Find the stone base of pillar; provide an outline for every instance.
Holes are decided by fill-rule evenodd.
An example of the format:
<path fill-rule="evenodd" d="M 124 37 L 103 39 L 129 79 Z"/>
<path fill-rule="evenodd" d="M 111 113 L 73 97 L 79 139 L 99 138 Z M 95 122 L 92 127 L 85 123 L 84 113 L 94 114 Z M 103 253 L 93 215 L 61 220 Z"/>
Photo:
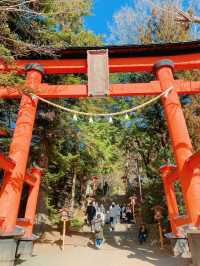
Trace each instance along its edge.
<path fill-rule="evenodd" d="M 15 257 L 17 248 L 17 238 L 23 235 L 24 234 L 24 230 L 22 227 L 18 226 L 16 226 L 16 227 L 12 232 L 8 233 L 0 232 L 0 265 L 3 266 L 13 266 L 15 261 Z"/>
<path fill-rule="evenodd" d="M 175 257 L 179 257 L 189 259 L 191 258 L 191 255 L 189 247 L 187 238 L 183 237 L 178 237 L 176 236 L 172 233 L 168 233 L 164 236 L 170 240 L 171 248 L 172 252 Z"/>
<path fill-rule="evenodd" d="M 34 241 L 38 239 L 38 237 L 34 235 L 32 237 L 28 238 L 24 238 L 18 239 L 17 249 L 16 253 L 16 257 L 22 259 L 26 259 L 30 257 L 31 256 L 32 256 L 34 244 Z"/>
<path fill-rule="evenodd" d="M 17 246 L 17 240 L 13 238 L 9 237 L 10 238 L 2 237 L 4 238 L 0 238 L 0 265 L 3 266 L 12 266 L 14 265 L 15 257 Z"/>
<path fill-rule="evenodd" d="M 200 264 L 200 230 L 194 230 L 196 231 L 191 231 L 187 232 L 188 240 L 191 253 L 192 257 L 192 261 L 194 266 L 199 266 Z"/>

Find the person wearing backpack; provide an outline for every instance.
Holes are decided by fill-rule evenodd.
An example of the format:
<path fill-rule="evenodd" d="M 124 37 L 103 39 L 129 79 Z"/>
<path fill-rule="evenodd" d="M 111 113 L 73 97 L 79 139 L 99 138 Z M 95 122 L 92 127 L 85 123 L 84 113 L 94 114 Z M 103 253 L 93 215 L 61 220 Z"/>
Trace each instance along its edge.
<path fill-rule="evenodd" d="M 95 244 L 96 248 L 100 249 L 102 245 L 104 240 L 103 229 L 103 221 L 101 217 L 101 214 L 97 214 L 96 220 L 95 218 L 93 221 L 94 228 L 95 240 Z"/>

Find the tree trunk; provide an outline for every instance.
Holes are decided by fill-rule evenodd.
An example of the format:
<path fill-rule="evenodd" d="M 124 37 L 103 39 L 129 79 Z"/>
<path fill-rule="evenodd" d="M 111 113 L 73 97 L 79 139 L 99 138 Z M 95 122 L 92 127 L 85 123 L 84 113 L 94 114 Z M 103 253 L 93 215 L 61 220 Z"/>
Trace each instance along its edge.
<path fill-rule="evenodd" d="M 74 173 L 72 183 L 71 198 L 71 210 L 73 214 L 75 202 L 75 196 L 76 184 L 76 180 L 77 176 L 75 170 Z"/>

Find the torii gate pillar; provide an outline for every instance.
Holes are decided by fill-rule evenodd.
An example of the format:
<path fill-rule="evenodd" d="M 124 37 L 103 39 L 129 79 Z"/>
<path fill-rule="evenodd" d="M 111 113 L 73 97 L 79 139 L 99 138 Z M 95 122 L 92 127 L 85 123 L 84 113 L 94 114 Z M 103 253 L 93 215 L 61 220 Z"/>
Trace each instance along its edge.
<path fill-rule="evenodd" d="M 162 101 L 169 130 L 170 137 L 171 137 L 173 149 L 177 165 L 178 176 L 182 187 L 183 197 L 185 202 L 186 210 L 188 217 L 190 221 L 193 226 L 199 226 L 198 222 L 200 211 L 200 174 L 198 169 L 193 170 L 188 166 L 187 162 L 192 155 L 192 150 L 193 150 L 181 105 L 178 95 L 174 88 L 168 95 L 162 97 Z M 154 65 L 154 69 L 157 77 L 160 82 L 161 89 L 164 91 L 169 88 L 174 86 L 173 69 L 174 65 L 171 60 L 162 60 Z"/>
<path fill-rule="evenodd" d="M 13 238 L 23 234 L 24 230 L 16 225 L 21 196 L 24 180 L 30 147 L 32 138 L 32 134 L 37 106 L 38 99 L 33 99 L 29 96 L 23 95 L 21 101 L 16 126 L 13 137 L 12 142 L 10 147 L 9 156 L 15 163 L 15 167 L 11 171 L 7 170 L 4 177 L 3 184 L 1 191 L 0 198 L 0 250 L 1 248 L 0 257 L 0 265 L 12 265 L 8 262 L 14 260 L 16 246 L 15 242 Z M 43 67 L 37 64 L 31 64 L 26 66 L 27 74 L 26 85 L 31 89 L 35 90 L 41 83 L 43 71 Z"/>
<path fill-rule="evenodd" d="M 43 174 L 42 170 L 38 168 L 35 167 L 31 169 L 31 173 L 32 175 L 35 179 L 34 185 L 29 187 L 29 193 L 26 206 L 25 215 L 25 226 L 23 226 L 23 218 L 22 221 L 22 225 L 25 231 L 24 235 L 18 240 L 18 244 L 16 253 L 18 257 L 19 254 L 21 258 L 26 259 L 26 258 L 31 256 L 33 251 L 34 241 L 38 238 L 37 236 L 33 234 L 33 227 L 35 222 L 35 218 L 37 203 L 38 196 L 39 192 L 41 177 Z M 20 226 L 20 221 L 19 224 Z"/>

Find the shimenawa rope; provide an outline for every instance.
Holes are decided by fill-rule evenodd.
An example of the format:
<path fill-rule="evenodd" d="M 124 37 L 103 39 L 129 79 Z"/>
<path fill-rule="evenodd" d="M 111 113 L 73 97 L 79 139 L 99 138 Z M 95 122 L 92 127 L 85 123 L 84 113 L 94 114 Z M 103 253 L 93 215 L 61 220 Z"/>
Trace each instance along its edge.
<path fill-rule="evenodd" d="M 85 112 L 72 109 L 68 108 L 52 102 L 41 97 L 33 93 L 28 94 L 33 98 L 36 98 L 43 102 L 48 104 L 56 108 L 63 110 L 67 112 L 73 113 L 75 115 L 80 115 L 94 117 L 108 117 L 124 115 L 125 113 L 125 115 L 137 110 L 141 109 L 147 106 L 161 98 L 163 96 L 167 97 L 173 88 L 173 85 L 166 90 L 157 96 L 153 98 L 146 102 L 132 108 L 117 112 L 109 113 L 99 113 Z"/>

